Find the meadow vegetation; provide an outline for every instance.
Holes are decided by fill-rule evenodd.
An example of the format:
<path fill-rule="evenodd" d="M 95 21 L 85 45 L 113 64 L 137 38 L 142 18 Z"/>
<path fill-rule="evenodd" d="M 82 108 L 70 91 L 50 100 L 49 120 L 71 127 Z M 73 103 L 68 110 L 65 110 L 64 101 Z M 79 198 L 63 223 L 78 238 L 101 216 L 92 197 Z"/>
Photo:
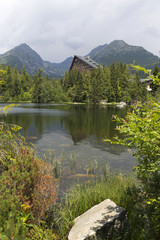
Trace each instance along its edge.
<path fill-rule="evenodd" d="M 125 208 L 129 207 L 132 208 L 130 198 L 126 198 L 126 194 L 127 190 L 131 188 L 137 184 L 135 178 L 132 176 L 125 176 L 122 174 L 111 174 L 109 171 L 95 179 L 91 179 L 91 180 L 85 183 L 75 186 L 65 195 L 57 209 L 55 209 L 53 216 L 53 220 L 56 234 L 62 239 L 66 240 L 70 229 L 73 225 L 73 220 L 80 215 L 95 205 L 101 202 L 106 199 L 110 199 L 116 203 L 116 204 Z"/>

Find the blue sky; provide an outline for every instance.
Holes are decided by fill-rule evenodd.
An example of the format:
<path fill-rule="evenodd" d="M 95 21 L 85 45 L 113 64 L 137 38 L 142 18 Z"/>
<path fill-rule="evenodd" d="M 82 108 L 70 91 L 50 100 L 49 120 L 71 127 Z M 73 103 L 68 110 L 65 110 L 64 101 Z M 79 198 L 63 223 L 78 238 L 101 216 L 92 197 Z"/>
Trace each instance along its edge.
<path fill-rule="evenodd" d="M 67 58 L 75 54 L 84 55 L 88 54 L 93 48 L 113 41 L 117 39 L 122 40 L 131 45 L 142 46 L 147 50 L 160 57 L 160 26 L 160 0 L 72 0 L 0 0 L 0 7 L 1 11 L 0 18 L 0 52 L 1 54 L 22 43 L 26 43 L 37 52 L 44 60 L 48 60 L 52 62 L 60 62 Z"/>

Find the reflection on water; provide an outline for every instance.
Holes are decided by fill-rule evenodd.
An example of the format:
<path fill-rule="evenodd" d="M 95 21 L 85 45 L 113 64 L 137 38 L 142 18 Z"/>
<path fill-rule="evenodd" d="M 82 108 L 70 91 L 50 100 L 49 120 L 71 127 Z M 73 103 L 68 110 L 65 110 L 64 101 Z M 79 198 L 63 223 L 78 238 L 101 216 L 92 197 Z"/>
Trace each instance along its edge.
<path fill-rule="evenodd" d="M 116 133 L 115 127 L 116 123 L 111 120 L 112 116 L 116 114 L 121 117 L 124 117 L 127 110 L 127 108 L 120 108 L 113 106 L 93 106 L 87 105 L 43 104 L 21 104 L 17 107 L 13 108 L 11 112 L 9 112 L 7 118 L 2 114 L 0 118 L 7 122 L 22 126 L 22 134 L 26 137 L 28 141 L 33 143 L 37 148 L 38 154 L 41 156 L 46 155 L 54 149 L 54 156 L 59 157 L 65 154 L 65 160 L 71 154 L 76 155 L 76 172 L 70 169 L 70 174 L 86 174 L 91 161 L 97 161 L 98 166 L 102 166 L 109 162 L 110 167 L 114 169 L 127 170 L 131 170 L 133 165 L 133 158 L 124 147 L 117 145 L 112 145 L 102 140 L 105 138 L 113 139 Z M 70 163 L 66 163 L 67 159 L 64 164 L 66 170 Z"/>

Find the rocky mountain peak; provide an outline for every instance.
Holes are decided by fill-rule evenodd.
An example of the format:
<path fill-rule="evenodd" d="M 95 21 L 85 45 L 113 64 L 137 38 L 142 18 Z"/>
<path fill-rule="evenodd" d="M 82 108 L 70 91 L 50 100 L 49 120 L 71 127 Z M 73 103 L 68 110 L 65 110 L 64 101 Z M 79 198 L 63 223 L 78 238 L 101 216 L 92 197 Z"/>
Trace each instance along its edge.
<path fill-rule="evenodd" d="M 108 43 L 107 49 L 108 53 L 113 53 L 114 52 L 118 53 L 119 52 L 126 51 L 126 48 L 127 50 L 129 46 L 130 47 L 127 43 L 124 42 L 126 41 L 120 40 L 116 40 L 112 41 L 109 45 Z"/>
<path fill-rule="evenodd" d="M 128 64 L 135 62 L 135 64 L 143 66 L 147 68 L 149 68 L 153 69 L 155 65 L 160 63 L 160 59 L 156 56 L 144 49 L 143 47 L 139 46 L 133 46 L 126 43 L 125 41 L 121 40 L 115 40 L 110 43 L 102 48 L 103 49 L 97 51 L 96 48 L 92 50 L 91 54 L 90 52 L 90 57 L 97 62 L 103 65 L 103 64 L 108 65 L 112 63 L 113 62 L 122 62 Z"/>
<path fill-rule="evenodd" d="M 109 45 L 108 43 L 108 47 L 115 47 L 113 48 L 121 47 L 122 48 L 128 46 L 128 45 L 125 41 L 121 40 L 116 40 L 112 41 Z"/>
<path fill-rule="evenodd" d="M 35 51 L 29 46 L 25 43 L 24 43 L 20 44 L 21 45 L 15 47 L 15 48 L 10 51 L 12 51 L 19 55 L 20 56 L 25 57 L 23 58 L 27 58 L 32 57 L 32 58 L 37 60 L 39 61 L 43 61 L 39 54 Z"/>

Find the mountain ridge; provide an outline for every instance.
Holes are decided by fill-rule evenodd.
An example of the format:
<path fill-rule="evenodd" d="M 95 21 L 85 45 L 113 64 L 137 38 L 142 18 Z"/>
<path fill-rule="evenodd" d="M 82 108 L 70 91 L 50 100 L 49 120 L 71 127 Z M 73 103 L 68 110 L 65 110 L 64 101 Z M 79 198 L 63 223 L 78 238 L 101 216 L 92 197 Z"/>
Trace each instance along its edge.
<path fill-rule="evenodd" d="M 133 46 L 128 44 L 122 40 L 115 40 L 108 44 L 100 45 L 91 50 L 86 56 L 90 56 L 93 60 L 103 65 L 108 65 L 112 62 L 122 62 L 128 64 L 136 63 L 134 64 L 139 65 L 149 68 L 153 68 L 157 63 L 160 67 L 160 58 L 151 53 L 140 46 Z M 28 45 L 25 42 L 19 45 L 3 54 L 0 54 L 0 64 L 11 65 L 13 68 L 16 64 L 19 70 L 21 70 L 24 64 L 27 72 L 32 75 L 36 74 L 39 68 L 43 69 L 44 75 L 48 74 L 50 78 L 51 77 L 60 78 L 64 76 L 66 70 L 69 70 L 71 64 L 74 57 L 69 57 L 60 63 L 45 61 L 41 58 L 41 56 Z"/>
<path fill-rule="evenodd" d="M 126 43 L 122 40 L 115 40 L 106 45 L 106 44 L 101 47 L 99 51 L 94 51 L 94 48 L 89 54 L 89 56 L 95 61 L 103 65 L 103 64 L 108 65 L 112 63 L 110 62 L 122 62 L 127 64 L 131 64 L 134 63 L 134 64 L 143 66 L 147 68 L 152 68 L 156 64 L 160 65 L 160 58 L 152 53 L 151 53 L 140 46 L 133 46 Z"/>
<path fill-rule="evenodd" d="M 39 54 L 35 51 L 28 45 L 25 43 L 23 43 L 19 45 L 3 54 L 0 55 L 0 64 L 4 64 L 9 65 L 13 67 L 16 65 L 19 70 L 21 70 L 23 66 L 24 65 L 25 65 L 26 71 L 33 76 L 35 74 L 36 74 L 39 68 L 43 69 L 44 76 L 45 75 L 49 74 L 49 77 L 53 77 L 58 78 L 63 77 L 68 67 L 69 70 L 69 65 L 70 67 L 72 61 L 71 57 L 66 59 L 61 63 L 52 63 L 48 61 L 44 61 Z"/>

